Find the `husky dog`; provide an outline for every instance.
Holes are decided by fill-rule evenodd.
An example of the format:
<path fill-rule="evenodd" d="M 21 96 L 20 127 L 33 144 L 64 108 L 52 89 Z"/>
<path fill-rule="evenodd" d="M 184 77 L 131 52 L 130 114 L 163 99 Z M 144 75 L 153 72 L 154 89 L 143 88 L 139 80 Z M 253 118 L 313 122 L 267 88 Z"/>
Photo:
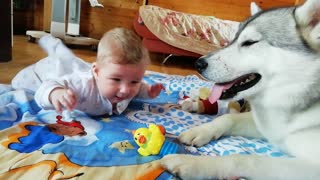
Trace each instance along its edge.
<path fill-rule="evenodd" d="M 229 179 L 238 178 L 274 180 L 278 179 L 289 180 L 320 180 L 320 0 L 307 0 L 302 6 L 279 8 L 266 11 L 260 11 L 241 24 L 233 42 L 225 48 L 202 57 L 196 62 L 196 67 L 200 74 L 211 81 L 216 82 L 209 100 L 213 102 L 219 99 L 248 99 L 252 108 L 250 113 L 228 114 L 221 116 L 209 123 L 191 129 L 181 134 L 179 140 L 186 144 L 201 146 L 224 135 L 235 135 L 259 138 L 265 138 L 271 143 L 293 157 L 291 158 L 276 158 L 251 155 L 234 155 L 218 157 L 183 155 L 168 155 L 161 160 L 161 164 L 168 170 L 184 179 Z"/>

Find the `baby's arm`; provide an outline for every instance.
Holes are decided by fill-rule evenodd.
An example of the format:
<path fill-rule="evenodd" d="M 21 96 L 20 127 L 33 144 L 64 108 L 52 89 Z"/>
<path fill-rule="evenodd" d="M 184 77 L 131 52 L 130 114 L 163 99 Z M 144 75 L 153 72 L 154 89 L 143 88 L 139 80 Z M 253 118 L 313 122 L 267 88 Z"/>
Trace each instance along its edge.
<path fill-rule="evenodd" d="M 151 85 L 148 90 L 148 94 L 150 98 L 154 98 L 158 96 L 162 90 L 165 90 L 164 86 L 162 85 L 164 84 L 158 83 L 157 84 Z"/>
<path fill-rule="evenodd" d="M 140 91 L 137 96 L 137 97 L 142 98 L 154 98 L 158 96 L 160 94 L 161 90 L 165 90 L 164 86 L 160 83 L 158 83 L 151 85 L 144 83 L 142 83 L 140 90 Z"/>
<path fill-rule="evenodd" d="M 69 110 L 73 110 L 75 107 L 77 103 L 76 95 L 75 94 L 71 89 L 63 88 L 54 88 L 49 95 L 49 100 L 56 110 L 56 111 L 61 113 L 64 107 L 65 108 Z"/>
<path fill-rule="evenodd" d="M 77 102 L 75 93 L 70 89 L 67 88 L 64 83 L 63 80 L 58 82 L 59 81 L 50 80 L 48 81 L 44 81 L 36 92 L 35 95 L 35 99 L 38 104 L 39 105 L 44 109 L 55 109 L 59 112 L 61 112 L 63 107 L 64 107 L 70 110 L 74 108 Z"/>

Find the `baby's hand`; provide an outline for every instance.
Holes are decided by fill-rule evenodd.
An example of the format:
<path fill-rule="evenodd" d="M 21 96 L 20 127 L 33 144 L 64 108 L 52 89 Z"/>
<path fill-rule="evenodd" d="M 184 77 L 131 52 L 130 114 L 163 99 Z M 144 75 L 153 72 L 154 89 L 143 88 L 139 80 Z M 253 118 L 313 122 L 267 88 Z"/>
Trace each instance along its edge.
<path fill-rule="evenodd" d="M 50 93 L 49 97 L 50 101 L 56 110 L 56 111 L 60 113 L 62 112 L 63 108 L 65 108 L 68 110 L 73 110 L 75 107 L 77 103 L 76 95 L 74 93 L 71 89 L 57 88 Z"/>
<path fill-rule="evenodd" d="M 150 87 L 148 91 L 148 94 L 150 98 L 154 98 L 158 96 L 160 94 L 161 90 L 165 90 L 165 87 L 160 83 L 156 83 L 158 84 L 155 84 L 151 86 Z"/>

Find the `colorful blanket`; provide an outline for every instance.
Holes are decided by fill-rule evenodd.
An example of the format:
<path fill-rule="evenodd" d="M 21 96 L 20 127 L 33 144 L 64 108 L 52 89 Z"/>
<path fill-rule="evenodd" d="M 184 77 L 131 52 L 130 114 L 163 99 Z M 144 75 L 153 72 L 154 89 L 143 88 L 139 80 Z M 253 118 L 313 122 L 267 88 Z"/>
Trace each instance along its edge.
<path fill-rule="evenodd" d="M 143 79 L 148 83 L 162 82 L 167 89 L 158 98 L 150 100 L 140 99 L 135 99 L 124 113 L 120 115 L 91 117 L 80 111 L 74 111 L 81 126 L 76 125 L 71 127 L 57 122 L 57 113 L 52 110 L 44 110 L 38 107 L 33 98 L 33 92 L 12 89 L 10 85 L 0 85 L 0 156 L 1 163 L 0 170 L 0 179 L 66 179 L 76 177 L 80 179 L 174 179 L 172 175 L 160 168 L 159 160 L 163 155 L 151 156 L 142 156 L 137 153 L 138 146 L 134 142 L 131 131 L 151 123 L 159 124 L 165 127 L 168 135 L 166 141 L 176 144 L 178 148 L 177 153 L 188 153 L 199 155 L 221 156 L 231 154 L 256 154 L 266 156 L 280 157 L 287 156 L 264 140 L 239 137 L 225 137 L 200 148 L 181 145 L 175 139 L 180 133 L 190 128 L 213 120 L 218 115 L 208 115 L 185 112 L 181 110 L 177 104 L 178 100 L 192 91 L 204 87 L 212 87 L 213 84 L 202 80 L 195 76 L 179 76 L 157 73 L 148 71 Z M 219 115 L 226 112 L 226 106 L 221 105 L 219 109 Z"/>

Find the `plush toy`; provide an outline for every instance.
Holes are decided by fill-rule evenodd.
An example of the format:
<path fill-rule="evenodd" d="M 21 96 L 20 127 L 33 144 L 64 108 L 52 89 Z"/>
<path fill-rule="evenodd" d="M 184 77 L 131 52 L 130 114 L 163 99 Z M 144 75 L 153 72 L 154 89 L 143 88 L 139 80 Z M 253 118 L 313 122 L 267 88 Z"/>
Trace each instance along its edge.
<path fill-rule="evenodd" d="M 251 109 L 249 104 L 247 100 L 241 99 L 243 100 L 235 101 L 231 101 L 228 103 L 228 107 L 229 113 L 234 113 L 249 112 Z"/>
<path fill-rule="evenodd" d="M 191 91 L 190 96 L 184 96 L 183 99 L 178 102 L 181 106 L 181 108 L 183 111 L 200 113 L 201 114 L 217 114 L 218 110 L 218 106 L 217 102 L 216 102 L 212 104 L 209 102 L 208 98 L 210 94 L 211 93 L 209 88 L 200 88 L 198 93 L 196 92 L 192 92 Z"/>
<path fill-rule="evenodd" d="M 209 88 L 203 87 L 205 88 L 200 88 L 198 92 L 194 92 L 194 91 L 190 93 L 190 96 L 184 96 L 183 99 L 177 103 L 181 105 L 181 109 L 184 111 L 191 112 L 195 112 L 201 114 L 207 114 L 214 115 L 218 113 L 218 103 L 216 102 L 212 104 L 209 101 L 208 97 L 209 97 L 211 92 Z M 248 102 L 245 100 L 242 100 L 238 101 L 230 101 L 228 104 L 228 112 L 231 113 L 237 113 L 250 111 L 250 107 Z"/>

